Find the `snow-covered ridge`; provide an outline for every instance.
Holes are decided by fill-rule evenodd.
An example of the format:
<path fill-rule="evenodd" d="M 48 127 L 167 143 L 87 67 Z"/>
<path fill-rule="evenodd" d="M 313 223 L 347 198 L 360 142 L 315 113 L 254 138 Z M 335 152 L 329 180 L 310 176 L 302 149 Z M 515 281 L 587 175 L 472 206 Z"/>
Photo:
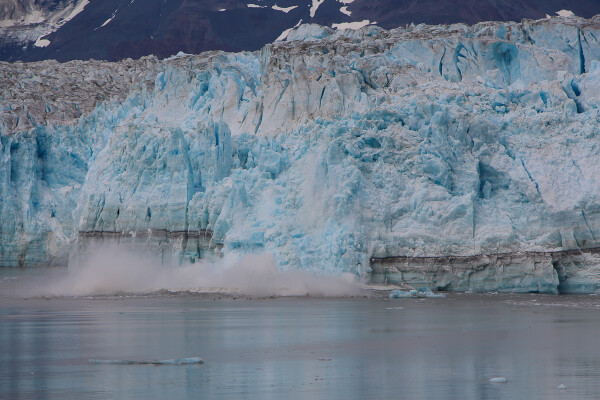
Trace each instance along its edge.
<path fill-rule="evenodd" d="M 280 268 L 368 274 L 374 259 L 380 271 L 404 282 L 437 288 L 443 274 L 444 288 L 530 291 L 598 291 L 600 262 L 594 249 L 600 247 L 600 177 L 599 157 L 600 19 L 585 20 L 574 17 L 555 17 L 538 21 L 441 26 L 410 26 L 389 31 L 370 25 L 357 30 L 337 30 L 315 25 L 299 25 L 282 40 L 253 53 L 210 52 L 195 56 L 182 55 L 161 61 L 153 57 L 113 64 L 93 62 L 2 64 L 0 175 L 1 265 L 26 265 L 45 262 L 71 249 L 78 237 L 104 232 L 133 237 L 139 232 L 172 232 L 164 237 L 181 257 L 192 261 L 202 256 L 190 235 L 210 231 L 212 246 L 229 255 L 268 251 L 275 256 Z M 420 268 L 421 257 L 436 257 L 436 269 Z"/>

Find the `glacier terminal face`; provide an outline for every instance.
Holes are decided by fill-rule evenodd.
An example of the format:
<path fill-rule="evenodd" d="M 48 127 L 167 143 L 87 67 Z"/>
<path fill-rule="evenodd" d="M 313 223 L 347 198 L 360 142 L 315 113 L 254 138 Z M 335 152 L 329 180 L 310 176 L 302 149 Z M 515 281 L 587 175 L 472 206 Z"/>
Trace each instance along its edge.
<path fill-rule="evenodd" d="M 358 30 L 335 30 L 315 25 L 300 25 L 283 40 L 255 52 L 182 55 L 161 61 L 151 57 L 114 63 L 89 61 L 0 64 L 2 91 L 0 114 L 0 266 L 23 266 L 63 261 L 77 246 L 102 237 L 168 250 L 180 262 L 193 262 L 210 254 L 273 253 L 281 270 L 300 269 L 324 273 L 353 273 L 380 282 L 407 284 L 417 288 L 522 292 L 600 292 L 600 18 L 556 17 L 535 21 L 439 26 L 418 25 L 388 31 L 372 25 Z"/>

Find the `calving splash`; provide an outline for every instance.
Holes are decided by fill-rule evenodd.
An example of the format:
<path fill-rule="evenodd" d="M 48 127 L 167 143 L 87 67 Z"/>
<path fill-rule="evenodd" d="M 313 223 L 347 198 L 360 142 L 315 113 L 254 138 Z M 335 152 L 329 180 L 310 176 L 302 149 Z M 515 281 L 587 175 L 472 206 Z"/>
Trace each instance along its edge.
<path fill-rule="evenodd" d="M 66 273 L 44 282 L 43 286 L 31 287 L 23 294 L 30 296 L 84 296 L 126 294 L 150 294 L 160 291 L 245 295 L 254 297 L 295 296 L 329 297 L 354 296 L 360 294 L 359 283 L 352 274 L 338 276 L 318 275 L 305 271 L 279 271 L 273 255 L 247 255 L 240 258 L 234 257 L 227 257 L 217 262 L 203 261 L 191 264 L 177 265 L 165 265 L 155 257 L 117 245 L 107 245 L 90 249 L 82 264 L 72 263 Z"/>
<path fill-rule="evenodd" d="M 161 256 L 156 267 L 134 279 L 126 276 L 137 267 L 129 264 L 114 272 L 142 289 L 157 287 L 153 274 L 174 287 L 190 282 L 202 287 L 209 256 L 218 253 L 228 281 L 251 276 L 227 263 L 250 254 L 270 254 L 269 271 L 285 274 L 350 275 L 433 290 L 590 293 L 600 291 L 600 125 L 600 20 L 561 16 L 536 21 L 480 23 L 476 25 L 412 26 L 387 31 L 371 24 L 358 30 L 337 30 L 315 25 L 299 25 L 287 37 L 256 52 L 229 53 L 213 52 L 161 60 L 151 57 L 117 63 L 84 62 L 27 64 L 27 68 L 5 65 L 8 88 L 1 107 L 0 178 L 0 265 L 25 266 L 58 262 L 87 242 L 113 240 L 160 249 L 161 255 L 172 254 L 182 269 L 171 268 L 171 256 Z M 72 272 L 82 278 L 105 267 Z M 28 99 L 27 108 L 15 108 L 22 96 Z M 58 83 L 77 81 L 57 91 Z M 49 73 L 59 81 L 44 79 Z"/>

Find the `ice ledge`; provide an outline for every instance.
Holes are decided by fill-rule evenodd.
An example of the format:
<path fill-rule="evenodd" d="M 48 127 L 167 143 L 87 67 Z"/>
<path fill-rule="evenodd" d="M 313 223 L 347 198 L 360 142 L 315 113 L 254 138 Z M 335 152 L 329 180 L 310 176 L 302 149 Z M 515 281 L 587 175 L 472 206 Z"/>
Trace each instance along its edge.
<path fill-rule="evenodd" d="M 600 293 L 600 284 L 591 277 L 599 271 L 600 247 L 582 249 L 481 254 L 465 256 L 434 256 L 414 257 L 406 256 L 370 258 L 372 272 L 371 281 L 376 284 L 382 283 L 407 286 L 432 290 L 486 292 L 493 291 L 513 293 L 568 293 L 573 294 Z"/>

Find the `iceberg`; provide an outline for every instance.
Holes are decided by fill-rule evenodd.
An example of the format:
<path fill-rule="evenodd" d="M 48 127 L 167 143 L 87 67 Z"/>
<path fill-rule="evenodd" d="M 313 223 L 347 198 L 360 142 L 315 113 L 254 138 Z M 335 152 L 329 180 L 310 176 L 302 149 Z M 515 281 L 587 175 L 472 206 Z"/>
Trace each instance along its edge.
<path fill-rule="evenodd" d="M 600 293 L 600 124 L 600 18 L 556 17 L 535 21 L 482 23 L 474 25 L 418 26 L 385 30 L 372 24 L 357 30 L 339 30 L 313 25 L 299 25 L 283 39 L 254 52 L 185 54 L 161 61 L 153 56 L 113 63 L 94 61 L 1 64 L 0 129 L 0 266 L 24 266 L 64 262 L 100 240 L 151 249 L 166 262 L 187 263 L 222 255 L 273 254 L 280 270 L 304 270 L 322 274 L 351 273 L 378 283 L 390 283 L 434 290 L 569 293 Z"/>

